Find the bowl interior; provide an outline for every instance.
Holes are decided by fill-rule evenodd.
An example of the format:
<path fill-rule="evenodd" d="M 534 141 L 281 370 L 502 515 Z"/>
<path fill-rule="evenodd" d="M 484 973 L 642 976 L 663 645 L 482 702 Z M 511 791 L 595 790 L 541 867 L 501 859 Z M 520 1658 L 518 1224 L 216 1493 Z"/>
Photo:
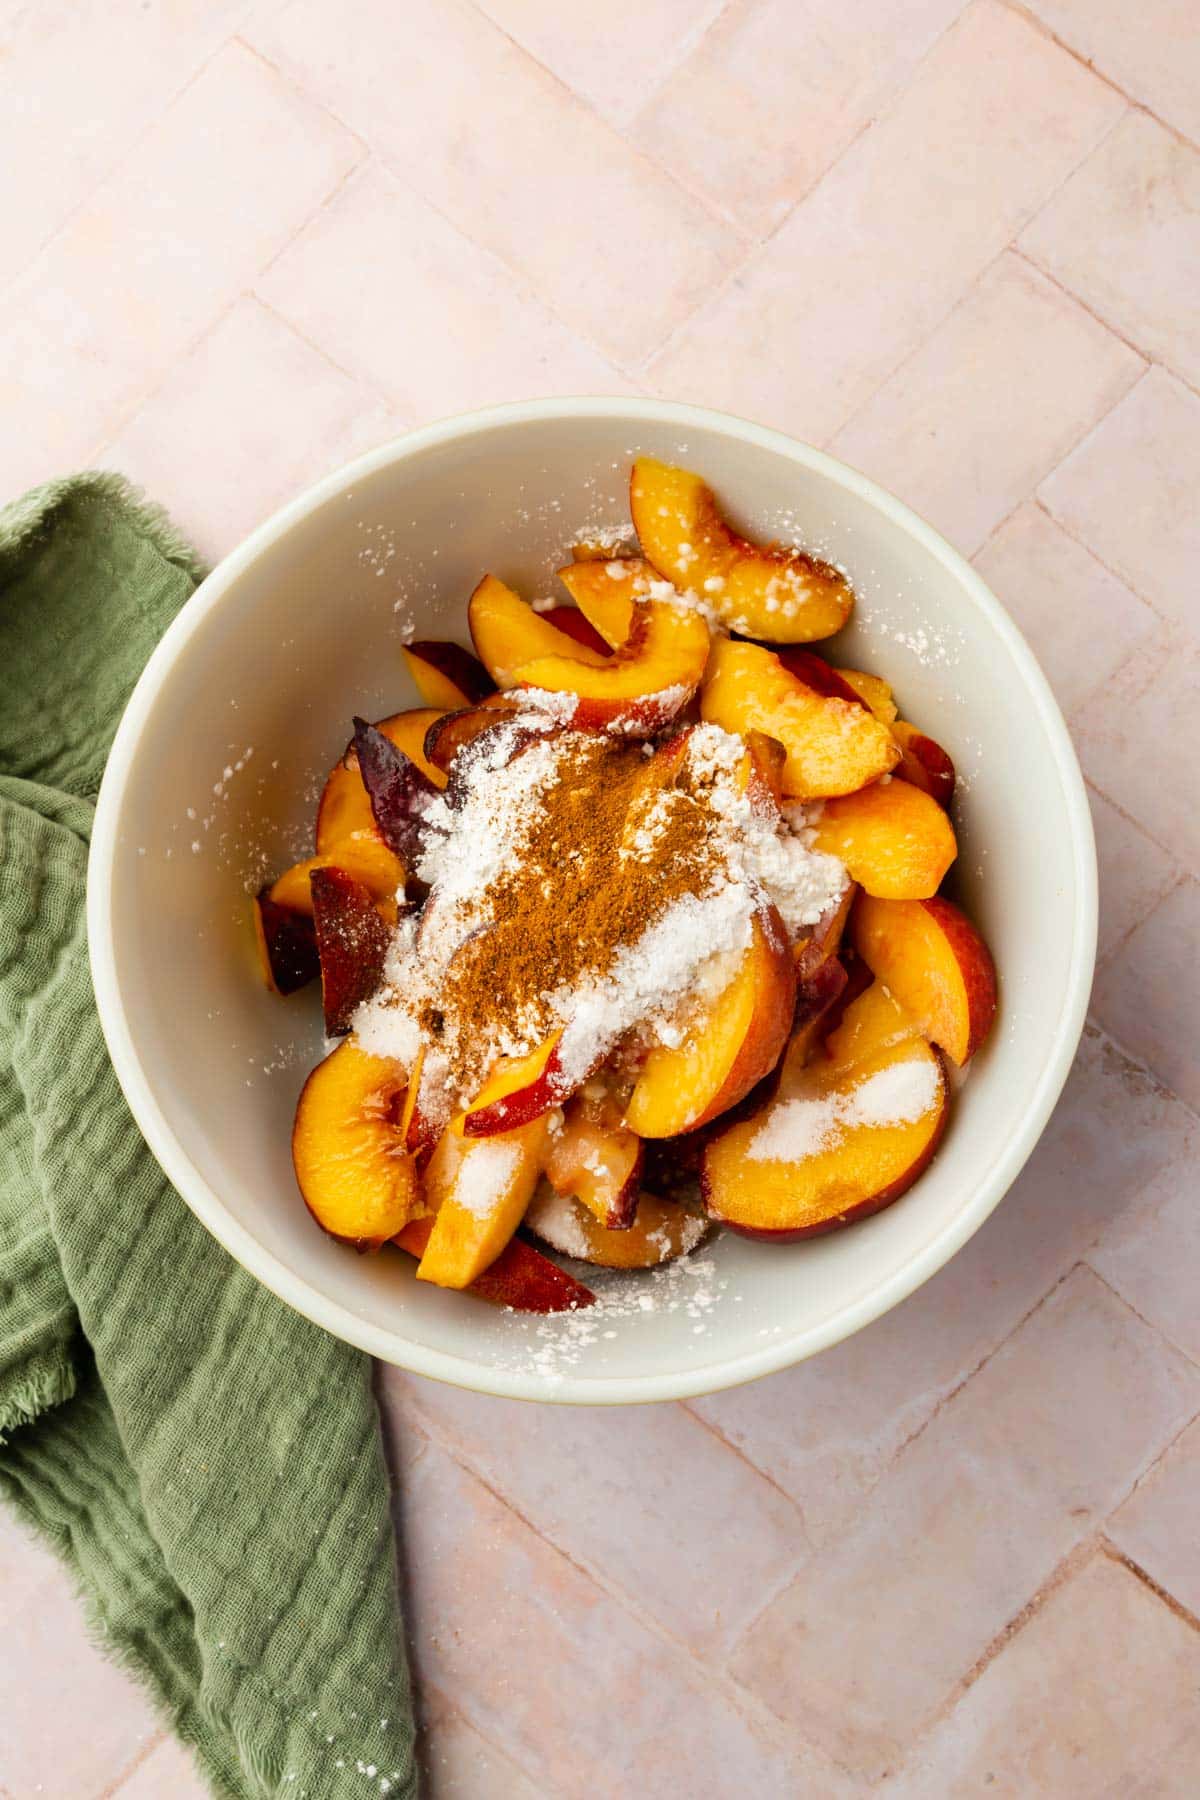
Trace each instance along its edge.
<path fill-rule="evenodd" d="M 783 1365 L 863 1324 L 924 1279 L 978 1225 L 1020 1166 L 1059 1088 L 1074 1045 L 1091 956 L 1090 847 L 1079 779 L 1059 717 L 1023 642 L 964 565 L 911 516 L 817 454 L 733 421 L 613 402 L 575 408 L 530 408 L 423 434 L 367 459 L 282 514 L 217 571 L 158 652 L 124 722 L 100 804 L 90 906 L 98 993 L 118 1072 L 156 1155 L 215 1234 L 273 1288 L 331 1329 L 389 1359 L 484 1390 L 565 1399 L 647 1399 L 702 1391 Z M 888 677 L 907 716 L 946 744 L 960 772 L 958 891 L 993 946 L 1002 981 L 1002 1017 L 963 1090 L 939 1157 L 902 1203 L 852 1230 L 806 1245 L 774 1249 L 725 1235 L 681 1273 L 622 1283 L 653 1301 L 612 1319 L 533 1323 L 416 1283 L 407 1257 L 359 1258 L 325 1238 L 308 1218 L 295 1189 L 288 1142 L 297 1091 L 322 1049 L 318 1001 L 311 991 L 283 1003 L 263 990 L 256 966 L 248 897 L 262 878 L 309 851 L 315 799 L 357 712 L 374 717 L 417 702 L 398 655 L 402 635 L 467 639 L 464 601 L 486 568 L 530 596 L 553 591 L 552 574 L 580 526 L 625 522 L 628 462 L 641 450 L 702 470 L 748 532 L 793 537 L 846 565 L 861 599 L 836 655 Z"/>

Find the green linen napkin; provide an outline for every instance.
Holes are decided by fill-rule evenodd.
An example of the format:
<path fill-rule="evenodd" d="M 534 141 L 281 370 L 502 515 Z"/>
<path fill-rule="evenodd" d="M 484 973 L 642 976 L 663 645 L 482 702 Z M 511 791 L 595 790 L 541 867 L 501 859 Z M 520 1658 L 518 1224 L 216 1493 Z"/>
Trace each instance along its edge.
<path fill-rule="evenodd" d="M 166 1182 L 129 1116 L 106 1053 L 92 997 L 84 932 L 85 869 L 94 798 L 119 713 L 155 641 L 201 577 L 195 557 L 164 520 L 110 475 L 84 475 L 38 489 L 0 514 L 0 1490 L 69 1564 L 101 1644 L 146 1684 L 220 1796 L 243 1800 L 415 1795 L 412 1710 L 401 1635 L 387 1477 L 368 1361 L 292 1312 L 228 1259 Z"/>

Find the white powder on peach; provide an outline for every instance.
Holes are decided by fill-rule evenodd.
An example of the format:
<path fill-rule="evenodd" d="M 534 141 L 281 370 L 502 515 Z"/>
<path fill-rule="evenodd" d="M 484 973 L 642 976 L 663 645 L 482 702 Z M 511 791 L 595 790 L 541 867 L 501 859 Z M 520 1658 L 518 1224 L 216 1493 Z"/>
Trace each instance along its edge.
<path fill-rule="evenodd" d="M 935 1105 L 941 1078 L 936 1063 L 924 1056 L 897 1062 L 873 1074 L 848 1091 L 782 1101 L 771 1107 L 746 1152 L 748 1160 L 796 1163 L 834 1147 L 852 1128 L 883 1128 L 916 1122 Z"/>
<path fill-rule="evenodd" d="M 583 983 L 550 990 L 538 999 L 537 1018 L 511 1017 L 488 1026 L 486 1060 L 528 1054 L 546 1034 L 548 1020 L 564 1028 L 557 1057 L 567 1080 L 579 1079 L 631 1032 L 650 1042 L 678 1046 L 701 1011 L 728 984 L 751 941 L 755 917 L 769 931 L 775 905 L 787 931 L 795 935 L 815 923 L 844 892 L 847 876 L 840 861 L 813 851 L 744 780 L 745 747 L 740 738 L 708 724 L 691 728 L 676 781 L 653 791 L 643 813 L 630 819 L 625 854 L 646 858 L 679 808 L 717 851 L 717 872 L 703 892 L 683 894 L 652 921 L 638 939 L 618 950 L 609 967 Z M 354 1028 L 364 1049 L 411 1065 L 423 1040 L 418 1020 L 424 1007 L 441 1005 L 451 963 L 463 944 L 493 921 L 491 890 L 500 877 L 519 867 L 551 783 L 568 776 L 569 758 L 578 755 L 582 735 L 567 730 L 527 744 L 520 735 L 532 720 L 561 724 L 561 696 L 536 694 L 532 705 L 499 717 L 494 735 L 479 747 L 457 781 L 454 806 L 441 794 L 423 816 L 430 837 L 415 870 L 430 891 L 419 920 L 402 919 L 393 937 L 380 991 L 355 1014 Z M 436 1123 L 474 1096 L 446 1090 L 447 1061 L 427 1048 L 420 1093 L 421 1109 Z M 478 1021 L 451 1020 L 447 1029 L 479 1036 Z"/>
<path fill-rule="evenodd" d="M 456 1176 L 453 1200 L 477 1218 L 485 1219 L 492 1213 L 511 1182 L 521 1161 L 522 1153 L 518 1146 L 498 1138 L 484 1138 L 471 1142 L 466 1148 Z"/>

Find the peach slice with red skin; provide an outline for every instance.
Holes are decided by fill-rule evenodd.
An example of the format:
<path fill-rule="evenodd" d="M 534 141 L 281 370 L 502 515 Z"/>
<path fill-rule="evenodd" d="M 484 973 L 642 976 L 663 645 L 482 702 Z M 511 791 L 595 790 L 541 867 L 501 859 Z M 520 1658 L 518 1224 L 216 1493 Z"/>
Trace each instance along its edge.
<path fill-rule="evenodd" d="M 376 837 L 357 834 L 336 844 L 331 850 L 298 863 L 282 873 L 265 891 L 265 897 L 276 904 L 308 917 L 312 917 L 311 875 L 319 869 L 338 867 L 368 888 L 374 900 L 386 905 L 394 901 L 396 893 L 404 886 L 406 875 L 404 863 Z"/>
<path fill-rule="evenodd" d="M 955 835 L 946 813 L 928 793 L 904 780 L 891 780 L 870 785 L 847 796 L 827 799 L 811 827 L 813 848 L 839 858 L 867 894 L 889 899 L 921 899 L 933 896 L 958 852 Z"/>
<path fill-rule="evenodd" d="M 882 678 L 866 672 L 847 668 L 837 668 L 832 672 L 858 696 L 860 702 L 882 723 L 890 726 L 897 717 L 898 711 L 890 685 Z"/>
<path fill-rule="evenodd" d="M 608 1093 L 593 1097 L 585 1093 L 574 1096 L 565 1106 L 561 1125 L 550 1122 L 544 1173 L 557 1194 L 575 1197 L 607 1231 L 620 1231 L 631 1225 L 637 1205 L 644 1149 L 639 1137 L 622 1123 L 621 1109 Z"/>
<path fill-rule="evenodd" d="M 696 474 L 643 456 L 633 464 L 630 488 L 631 513 L 644 555 L 659 573 L 679 588 L 697 591 L 731 629 L 776 642 L 803 642 L 830 636 L 843 626 L 853 606 L 853 593 L 845 577 L 830 565 L 794 548 L 775 544 L 757 545 L 731 529 L 722 516 L 710 487 Z"/>
<path fill-rule="evenodd" d="M 547 1128 L 544 1115 L 511 1131 L 483 1138 L 463 1135 L 461 1114 L 443 1132 L 424 1172 L 425 1200 L 434 1213 L 434 1225 L 417 1271 L 417 1279 L 452 1288 L 468 1288 L 498 1257 L 515 1234 L 532 1196 L 541 1171 Z"/>
<path fill-rule="evenodd" d="M 653 585 L 662 581 L 652 566 L 643 558 L 632 557 L 617 560 L 575 562 L 559 570 L 558 575 L 582 614 L 609 649 L 620 648 L 629 637 L 637 602 L 651 597 Z"/>
<path fill-rule="evenodd" d="M 553 1032 L 528 1055 L 502 1059 L 462 1119 L 462 1130 L 469 1137 L 484 1137 L 511 1130 L 541 1116 L 568 1099 L 592 1072 L 592 1066 L 578 1072 L 568 1072 L 563 1066 L 561 1054 L 562 1029 Z"/>
<path fill-rule="evenodd" d="M 610 655 L 610 647 L 584 614 L 578 607 L 564 604 L 551 607 L 539 614 L 544 621 L 563 633 L 582 646 L 601 656 Z"/>
<path fill-rule="evenodd" d="M 568 656 L 599 666 L 608 660 L 602 653 L 590 651 L 565 632 L 550 623 L 502 581 L 490 574 L 484 576 L 470 597 L 468 608 L 469 627 L 478 656 L 499 688 L 506 689 L 517 685 L 517 668 L 535 658 Z"/>
<path fill-rule="evenodd" d="M 255 898 L 253 912 L 260 962 L 266 984 L 272 992 L 286 997 L 316 979 L 320 971 L 312 916 L 273 900 L 268 889 L 263 889 Z"/>
<path fill-rule="evenodd" d="M 517 681 L 538 689 L 575 696 L 575 704 L 568 723 L 578 729 L 607 729 L 648 736 L 671 723 L 689 702 L 703 676 L 709 650 L 709 630 L 700 615 L 658 601 L 641 601 L 636 604 L 627 638 L 610 656 L 599 658 L 575 644 L 569 654 L 539 655 L 514 670 Z"/>
<path fill-rule="evenodd" d="M 779 656 L 755 643 L 720 639 L 712 645 L 701 696 L 701 717 L 734 733 L 762 732 L 778 740 L 787 752 L 782 777 L 783 794 L 793 798 L 822 798 L 850 794 L 893 768 L 901 755 L 888 729 L 859 704 L 819 693 L 789 672 Z"/>
<path fill-rule="evenodd" d="M 909 900 L 881 899 L 864 894 L 853 911 L 852 938 L 859 956 L 927 1036 L 960 1066 L 966 1063 L 985 1039 L 995 1017 L 997 993 L 995 966 L 981 934 L 954 904 L 939 896 Z"/>
<path fill-rule="evenodd" d="M 841 896 L 827 907 L 805 937 L 795 939 L 793 947 L 798 982 L 802 985 L 813 977 L 824 964 L 837 955 L 857 890 L 856 884 L 850 880 Z"/>
<path fill-rule="evenodd" d="M 310 879 L 316 944 L 320 967 L 325 1033 L 328 1038 L 348 1033 L 355 1009 L 375 992 L 381 980 L 391 935 L 367 887 L 339 867 L 315 869 Z"/>
<path fill-rule="evenodd" d="M 751 942 L 727 986 L 699 1017 L 678 1048 L 658 1044 L 648 1051 L 626 1109 L 626 1124 L 641 1137 L 670 1137 L 701 1127 L 740 1101 L 776 1064 L 791 1027 L 796 991 L 795 967 L 784 925 L 774 907 L 765 907 L 753 918 Z"/>
<path fill-rule="evenodd" d="M 419 695 L 426 707 L 449 711 L 478 703 L 493 690 L 494 684 L 487 671 L 475 656 L 462 647 L 451 642 L 434 640 L 417 640 L 402 646 L 405 663 Z"/>
<path fill-rule="evenodd" d="M 526 1214 L 525 1226 L 560 1254 L 601 1267 L 633 1271 L 660 1266 L 692 1251 L 709 1231 L 708 1220 L 675 1202 L 643 1191 L 636 1199 L 636 1211 L 628 1226 L 619 1230 L 604 1227 L 579 1200 L 556 1193 L 547 1184 L 538 1190 Z"/>
<path fill-rule="evenodd" d="M 343 757 L 333 768 L 323 790 L 317 813 L 315 847 L 318 854 L 328 852 L 351 836 L 379 836 L 352 739 Z M 443 716 L 440 710 L 419 707 L 379 721 L 378 727 L 438 788 L 445 785 L 446 777 L 442 770 L 428 763 L 424 756 L 424 742 L 430 727 Z"/>
<path fill-rule="evenodd" d="M 595 1303 L 595 1295 L 591 1290 L 530 1245 L 515 1237 L 470 1285 L 467 1291 L 494 1305 L 541 1315 L 580 1310 Z M 418 1259 L 424 1256 L 435 1222 L 429 1217 L 410 1222 L 393 1240 L 397 1246 Z"/>
<path fill-rule="evenodd" d="M 399 1063 L 369 1055 L 350 1038 L 319 1063 L 309 1076 L 298 1100 L 292 1139 L 293 1160 L 299 1189 L 312 1216 L 327 1233 L 362 1250 L 379 1248 L 426 1210 L 414 1161 L 404 1147 L 399 1118 L 408 1082 L 407 1072 Z"/>
<path fill-rule="evenodd" d="M 839 698 L 851 704 L 862 706 L 867 705 L 853 685 L 847 681 L 841 672 L 815 653 L 800 646 L 774 646 L 774 652 L 787 670 L 814 691 L 828 698 Z"/>
<path fill-rule="evenodd" d="M 883 1209 L 901 1196 L 922 1173 L 936 1150 L 947 1117 L 948 1085 L 940 1058 L 878 981 L 852 1002 L 822 1050 L 788 1059 L 778 1092 L 761 1111 L 714 1136 L 705 1150 L 701 1189 L 710 1215 L 741 1235 L 781 1242 L 822 1235 Z"/>
<path fill-rule="evenodd" d="M 890 727 L 901 750 L 901 760 L 895 771 L 896 775 L 927 793 L 944 808 L 948 808 L 953 798 L 956 777 L 955 764 L 941 745 L 906 721 L 896 719 Z"/>

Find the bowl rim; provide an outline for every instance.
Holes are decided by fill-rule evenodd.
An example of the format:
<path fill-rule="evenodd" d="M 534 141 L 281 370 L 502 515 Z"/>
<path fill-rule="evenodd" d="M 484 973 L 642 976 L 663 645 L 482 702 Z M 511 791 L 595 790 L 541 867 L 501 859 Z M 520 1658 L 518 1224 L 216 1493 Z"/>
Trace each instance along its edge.
<path fill-rule="evenodd" d="M 984 1222 L 1016 1178 L 1037 1142 L 1065 1083 L 1084 1024 L 1095 959 L 1097 923 L 1097 867 L 1090 809 L 1076 753 L 1049 684 L 1021 632 L 975 570 L 927 521 L 859 471 L 783 432 L 709 408 L 642 397 L 580 397 L 506 403 L 459 414 L 401 434 L 333 471 L 280 508 L 216 565 L 184 604 L 145 664 L 116 731 L 98 794 L 87 874 L 86 922 L 92 978 L 102 1030 L 124 1098 L 153 1156 L 196 1216 L 231 1256 L 288 1305 L 332 1334 L 379 1359 L 470 1391 L 558 1404 L 635 1404 L 698 1397 L 778 1372 L 854 1334 L 903 1300 L 939 1270 Z M 567 1372 L 550 1385 L 533 1370 L 498 1367 L 425 1345 L 360 1317 L 290 1269 L 238 1222 L 183 1149 L 159 1107 L 131 1031 L 118 975 L 111 895 L 124 793 L 148 719 L 165 679 L 249 567 L 321 505 L 379 469 L 499 427 L 580 418 L 658 424 L 709 431 L 774 452 L 853 492 L 914 538 L 955 577 L 1012 653 L 1047 735 L 1070 822 L 1074 920 L 1065 1002 L 1030 1105 L 1007 1145 L 950 1222 L 865 1295 L 848 1302 L 820 1324 L 777 1336 L 761 1349 L 706 1361 L 673 1373 L 583 1378 Z"/>

